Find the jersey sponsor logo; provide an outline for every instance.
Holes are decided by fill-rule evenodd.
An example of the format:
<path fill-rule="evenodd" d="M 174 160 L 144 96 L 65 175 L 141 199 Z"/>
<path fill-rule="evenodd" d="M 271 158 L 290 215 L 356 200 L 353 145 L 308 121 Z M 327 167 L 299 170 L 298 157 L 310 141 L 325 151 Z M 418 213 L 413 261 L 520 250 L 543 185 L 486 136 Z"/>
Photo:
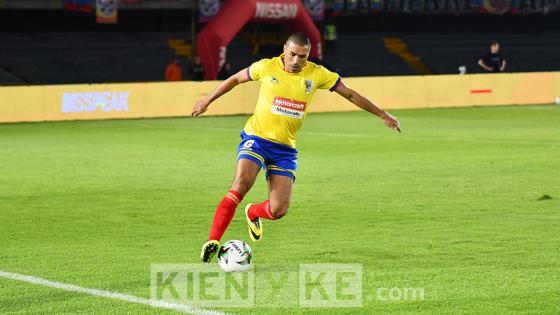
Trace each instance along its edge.
<path fill-rule="evenodd" d="M 304 82 L 305 86 L 305 90 L 306 94 L 310 94 L 311 93 L 314 82 L 313 80 L 305 80 Z"/>
<path fill-rule="evenodd" d="M 255 16 L 256 18 L 277 19 L 292 19 L 296 17 L 298 12 L 298 7 L 296 4 L 278 3 L 270 3 L 256 2 L 256 11 Z"/>
<path fill-rule="evenodd" d="M 271 111 L 274 114 L 294 118 L 298 119 L 302 119 L 305 113 L 306 102 L 297 101 L 280 97 L 275 97 L 273 101 Z"/>

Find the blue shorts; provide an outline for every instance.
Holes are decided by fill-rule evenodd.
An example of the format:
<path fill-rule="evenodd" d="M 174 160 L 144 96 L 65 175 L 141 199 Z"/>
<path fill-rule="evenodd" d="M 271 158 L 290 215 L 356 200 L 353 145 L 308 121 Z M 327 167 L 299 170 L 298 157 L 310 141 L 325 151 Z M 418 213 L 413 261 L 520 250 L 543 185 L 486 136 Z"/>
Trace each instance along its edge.
<path fill-rule="evenodd" d="M 290 177 L 295 181 L 297 164 L 297 156 L 298 152 L 295 148 L 258 137 L 257 136 L 249 135 L 242 131 L 240 135 L 242 139 L 238 147 L 238 160 L 242 158 L 250 160 L 256 163 L 262 168 L 266 170 L 266 177 L 272 174 Z"/>

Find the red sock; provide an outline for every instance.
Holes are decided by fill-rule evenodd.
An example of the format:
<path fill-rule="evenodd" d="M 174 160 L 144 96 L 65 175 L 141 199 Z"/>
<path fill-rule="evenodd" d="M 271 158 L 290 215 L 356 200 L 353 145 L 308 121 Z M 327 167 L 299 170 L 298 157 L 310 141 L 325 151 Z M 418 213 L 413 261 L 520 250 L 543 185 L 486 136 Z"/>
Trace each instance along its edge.
<path fill-rule="evenodd" d="M 231 222 L 235 213 L 237 206 L 243 198 L 243 196 L 234 190 L 230 190 L 222 200 L 218 206 L 215 213 L 211 229 L 208 240 L 220 240 L 227 228 Z"/>
<path fill-rule="evenodd" d="M 267 200 L 259 204 L 255 204 L 251 206 L 248 212 L 249 218 L 252 220 L 256 219 L 257 217 L 266 219 L 273 220 L 275 219 L 271 212 L 270 211 L 269 200 Z"/>

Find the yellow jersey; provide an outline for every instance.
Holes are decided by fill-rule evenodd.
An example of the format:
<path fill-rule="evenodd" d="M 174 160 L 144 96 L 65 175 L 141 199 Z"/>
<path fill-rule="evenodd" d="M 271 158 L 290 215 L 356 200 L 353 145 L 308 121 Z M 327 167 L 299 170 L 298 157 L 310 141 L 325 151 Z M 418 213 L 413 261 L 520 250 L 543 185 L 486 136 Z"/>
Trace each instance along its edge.
<path fill-rule="evenodd" d="M 329 89 L 333 92 L 341 80 L 339 75 L 330 71 L 324 67 L 308 61 L 300 72 L 291 73 L 284 70 L 283 55 L 268 59 L 262 59 L 254 63 L 247 68 L 249 79 L 256 81 L 260 81 L 261 85 L 258 99 L 254 114 L 248 120 L 244 128 L 245 133 L 290 146 L 295 148 L 296 142 L 296 134 L 306 117 L 312 97 L 317 89 Z"/>

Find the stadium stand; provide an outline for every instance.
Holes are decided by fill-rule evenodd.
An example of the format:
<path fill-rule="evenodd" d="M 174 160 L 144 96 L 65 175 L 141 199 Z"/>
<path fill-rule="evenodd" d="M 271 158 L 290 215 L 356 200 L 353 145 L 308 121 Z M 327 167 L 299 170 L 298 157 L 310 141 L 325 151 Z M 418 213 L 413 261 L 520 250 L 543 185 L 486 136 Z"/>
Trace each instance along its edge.
<path fill-rule="evenodd" d="M 116 25 L 96 25 L 90 16 L 52 10 L 0 10 L 0 84 L 48 84 L 163 81 L 166 65 L 178 54 L 188 80 L 189 57 L 191 53 L 191 10 L 123 10 Z M 386 38 L 396 39 L 396 43 L 406 44 L 407 51 L 435 74 L 457 73 L 459 66 L 466 65 L 468 73 L 482 72 L 475 62 L 487 52 L 489 41 L 496 40 L 501 43 L 503 56 L 507 59 L 507 72 L 548 71 L 560 70 L 560 26 L 557 22 L 560 14 L 521 17 L 515 16 L 483 16 L 417 15 L 389 15 L 372 16 L 342 16 L 337 18 L 338 38 L 336 53 L 325 55 L 324 64 L 346 76 L 414 75 L 422 72 L 401 54 L 390 53 Z M 252 44 L 240 32 L 227 47 L 227 60 L 232 64 L 232 71 L 236 71 L 261 58 L 277 55 L 282 48 L 281 44 L 263 49 L 254 56 Z M 260 27 L 265 31 L 284 32 L 281 27 Z M 200 24 L 195 26 L 198 31 L 205 25 Z M 34 25 L 41 25 L 40 29 L 27 21 L 34 20 Z"/>
<path fill-rule="evenodd" d="M 22 34 L 2 34 L 0 44 L 0 65 L 21 77 L 29 80 L 33 84 L 90 83 L 144 81 L 162 81 L 166 66 L 174 55 L 174 51 L 167 44 L 168 39 L 187 36 L 185 34 L 169 33 L 109 33 L 81 32 L 79 33 L 44 33 Z"/>
<path fill-rule="evenodd" d="M 415 74 L 415 72 L 403 61 L 396 56 L 390 53 L 383 45 L 382 39 L 378 35 L 356 34 L 342 34 L 338 40 L 336 54 L 329 54 L 324 56 L 323 62 L 328 68 L 338 71 L 344 76 L 398 75 Z M 228 61 L 232 63 L 234 71 L 237 71 L 257 60 L 261 58 L 269 58 L 278 54 L 281 52 L 282 46 L 270 48 L 256 55 L 252 55 L 252 48 L 242 36 L 237 36 L 228 47 L 227 54 Z"/>
<path fill-rule="evenodd" d="M 0 65 L 26 79 L 32 84 L 94 83 L 113 82 L 161 81 L 166 66 L 176 53 L 169 46 L 169 40 L 188 37 L 185 33 L 168 32 L 115 33 L 101 32 L 58 33 L 24 33 L 2 34 L 0 44 Z M 348 34 L 340 36 L 338 49 L 336 55 L 329 55 L 324 59 L 327 65 L 347 76 L 416 74 L 406 63 L 388 51 L 378 36 Z M 232 65 L 233 71 L 237 71 L 258 59 L 272 56 L 280 52 L 281 46 L 253 55 L 251 46 L 242 36 L 238 36 L 228 45 L 227 58 Z M 183 57 L 182 62 L 186 74 L 190 65 L 188 60 Z M 7 79 L 1 76 L 0 83 L 16 83 L 13 78 Z"/>
<path fill-rule="evenodd" d="M 490 43 L 494 40 L 500 42 L 502 53 L 507 62 L 507 72 L 557 71 L 560 69 L 560 34 L 445 34 L 429 35 L 409 34 L 402 37 L 414 54 L 421 56 L 426 64 L 437 74 L 453 74 L 458 73 L 458 66 L 465 65 L 468 73 L 477 73 L 484 72 L 477 64 L 478 59 L 488 52 Z"/>
<path fill-rule="evenodd" d="M 2 68 L 0 68 L 0 84 L 4 83 L 12 85 L 15 85 L 24 83 L 24 81 L 20 78 L 14 75 L 6 70 Z"/>
<path fill-rule="evenodd" d="M 389 75 L 410 75 L 417 74 L 404 61 L 388 51 L 383 44 L 382 37 L 377 34 L 355 34 L 341 33 L 337 41 L 337 49 L 334 57 L 327 55 L 325 58 L 327 62 L 335 65 L 335 68 L 339 68 L 342 74 L 346 76 L 367 76 L 376 75 L 380 76 Z"/>

